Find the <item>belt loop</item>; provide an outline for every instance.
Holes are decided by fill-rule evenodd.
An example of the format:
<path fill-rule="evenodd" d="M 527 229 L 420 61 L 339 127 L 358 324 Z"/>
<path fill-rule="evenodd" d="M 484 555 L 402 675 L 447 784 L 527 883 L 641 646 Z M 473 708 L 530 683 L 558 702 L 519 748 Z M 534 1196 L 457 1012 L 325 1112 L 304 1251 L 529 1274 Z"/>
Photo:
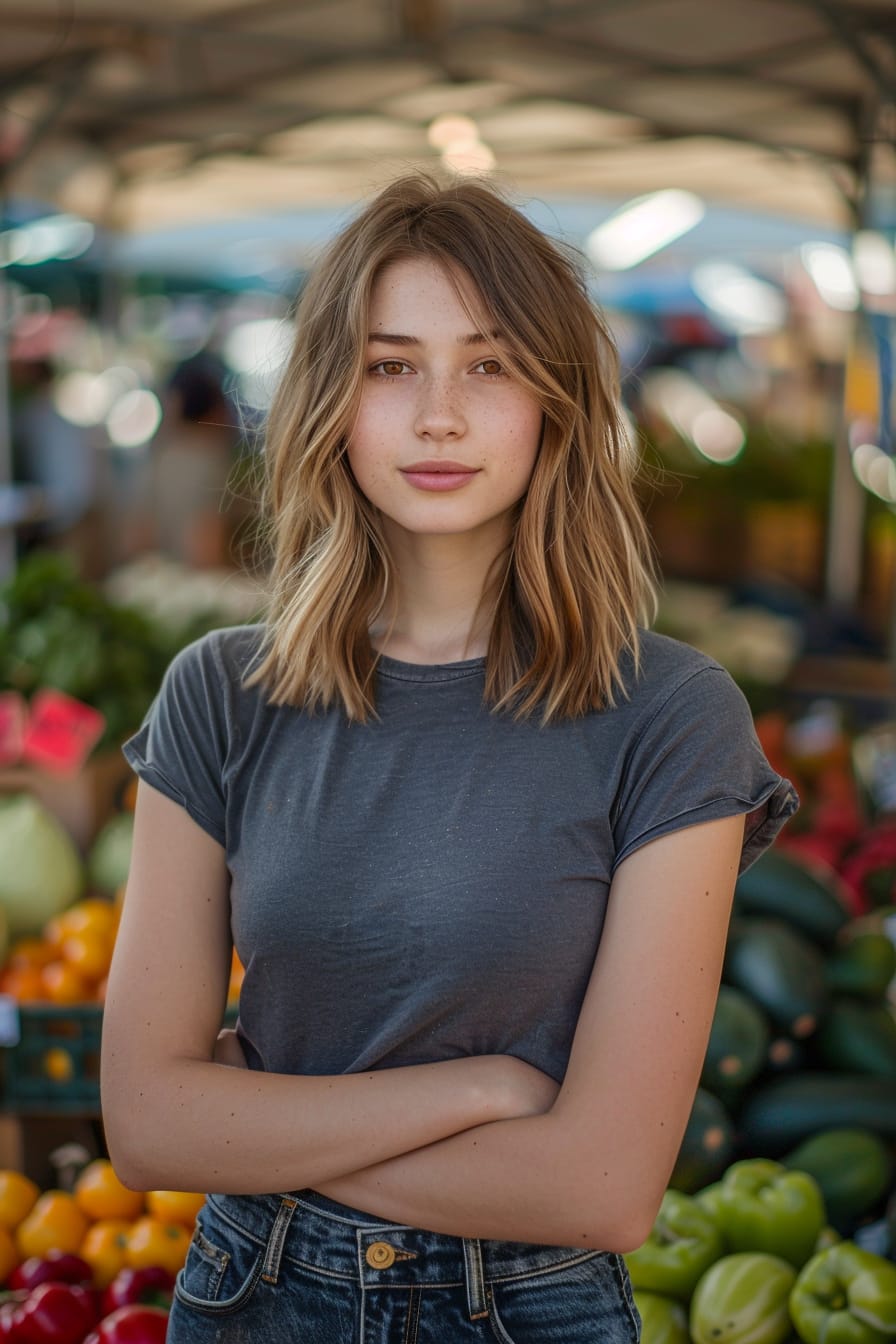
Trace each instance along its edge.
<path fill-rule="evenodd" d="M 273 1285 L 277 1284 L 283 1246 L 290 1222 L 298 1203 L 295 1199 L 283 1198 L 275 1219 L 268 1241 L 261 1277 L 266 1283 Z"/>
<path fill-rule="evenodd" d="M 469 1315 L 470 1320 L 489 1318 L 489 1311 L 485 1288 L 481 1246 L 479 1239 L 464 1239 L 462 1243 L 466 1270 L 466 1286 Z"/>

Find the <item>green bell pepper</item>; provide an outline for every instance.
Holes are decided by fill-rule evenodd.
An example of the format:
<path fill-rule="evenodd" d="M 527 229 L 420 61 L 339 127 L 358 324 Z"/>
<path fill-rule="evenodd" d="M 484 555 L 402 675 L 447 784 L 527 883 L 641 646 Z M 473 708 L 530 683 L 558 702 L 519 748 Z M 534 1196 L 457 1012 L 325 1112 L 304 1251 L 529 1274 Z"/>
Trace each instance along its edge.
<path fill-rule="evenodd" d="M 651 1233 L 641 1247 L 624 1256 L 633 1287 L 688 1301 L 700 1277 L 725 1251 L 721 1233 L 714 1219 L 694 1198 L 670 1188 L 665 1193 Z"/>
<path fill-rule="evenodd" d="M 641 1321 L 641 1344 L 691 1344 L 688 1328 L 687 1309 L 682 1303 L 655 1293 L 643 1291 L 635 1291 L 633 1296 Z"/>
<path fill-rule="evenodd" d="M 808 1173 L 790 1170 L 782 1164 L 769 1159 L 757 1158 L 735 1162 L 725 1172 L 715 1199 L 719 1224 L 727 1246 L 733 1251 L 760 1251 L 783 1258 L 797 1269 L 801 1268 L 814 1253 L 818 1236 L 828 1220 L 819 1184 Z"/>
<path fill-rule="evenodd" d="M 702 1188 L 692 1196 L 701 1207 L 707 1211 L 721 1229 L 719 1197 L 722 1186 L 721 1179 Z"/>
<path fill-rule="evenodd" d="M 844 1239 L 836 1229 L 829 1225 L 823 1227 L 817 1239 L 814 1251 L 814 1255 L 826 1249 L 843 1241 Z"/>
<path fill-rule="evenodd" d="M 860 1248 L 850 1241 L 844 1241 L 818 1253 L 804 1267 L 797 1278 L 790 1298 L 790 1312 L 800 1338 L 807 1344 L 886 1344 L 896 1338 L 896 1265 L 880 1256 Z"/>
<path fill-rule="evenodd" d="M 790 1337 L 792 1327 L 788 1306 L 789 1296 L 796 1280 L 796 1271 L 786 1260 L 761 1252 L 742 1252 L 720 1258 L 700 1279 L 691 1301 L 689 1323 L 693 1344 L 781 1344 Z"/>

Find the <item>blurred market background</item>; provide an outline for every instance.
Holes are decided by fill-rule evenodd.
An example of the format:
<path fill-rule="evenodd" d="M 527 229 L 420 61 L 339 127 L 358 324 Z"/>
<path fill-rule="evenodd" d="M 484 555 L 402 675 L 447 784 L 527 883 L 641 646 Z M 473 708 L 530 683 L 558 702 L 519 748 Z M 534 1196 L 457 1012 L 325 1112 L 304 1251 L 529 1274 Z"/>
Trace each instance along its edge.
<path fill-rule="evenodd" d="M 174 650 L 208 628 L 255 618 L 265 601 L 257 486 L 261 430 L 289 339 L 295 297 L 318 250 L 374 190 L 409 167 L 487 176 L 503 186 L 540 227 L 582 250 L 594 299 L 605 309 L 621 351 L 626 408 L 644 463 L 643 500 L 664 573 L 659 628 L 718 657 L 746 692 L 769 759 L 798 783 L 804 804 L 775 853 L 812 866 L 812 881 L 867 933 L 894 943 L 896 559 L 893 355 L 896 296 L 896 2 L 888 0 L 170 0 L 148 7 L 133 0 L 0 0 L 0 792 L 39 801 L 62 824 L 78 855 L 62 907 L 92 892 L 107 900 L 123 891 L 131 821 L 120 742 L 138 723 Z M 54 1043 L 45 1018 L 9 1049 L 0 1123 L 0 1163 L 43 1172 L 60 1128 L 98 1150 L 97 1016 Z M 773 1012 L 773 1050 L 749 1077 L 808 1065 L 833 1072 L 889 1080 L 891 1108 L 874 1114 L 892 1189 L 896 1049 L 891 964 L 877 943 L 876 1004 L 890 1024 L 842 1029 L 886 1042 L 872 1058 L 844 1048 L 814 1057 Z M 103 958 L 62 954 L 37 918 L 34 874 L 8 938 L 42 939 L 56 978 L 26 959 L 0 976 L 0 1002 L 101 1003 Z M 743 1139 L 731 1091 L 724 1088 L 727 1120 L 710 1107 L 699 1124 L 716 1136 L 715 1168 L 706 1145 L 680 1188 L 711 1180 Z M 820 1022 L 835 982 L 825 977 L 810 1020 Z M 791 910 L 792 882 L 777 871 L 776 900 Z M 862 1216 L 881 1215 L 883 1187 Z"/>

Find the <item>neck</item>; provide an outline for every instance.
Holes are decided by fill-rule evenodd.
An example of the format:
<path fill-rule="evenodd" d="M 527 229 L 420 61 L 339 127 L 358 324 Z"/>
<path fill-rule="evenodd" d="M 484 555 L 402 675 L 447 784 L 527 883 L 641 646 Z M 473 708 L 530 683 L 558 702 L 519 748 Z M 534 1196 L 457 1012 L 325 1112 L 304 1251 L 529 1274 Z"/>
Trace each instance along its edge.
<path fill-rule="evenodd" d="M 385 606 L 371 629 L 371 640 L 377 651 L 403 660 L 424 663 L 451 662 L 486 655 L 501 569 L 496 561 L 506 546 L 496 546 L 496 538 L 479 537 L 469 533 L 459 536 L 422 536 L 405 533 L 387 536 L 396 579 Z"/>

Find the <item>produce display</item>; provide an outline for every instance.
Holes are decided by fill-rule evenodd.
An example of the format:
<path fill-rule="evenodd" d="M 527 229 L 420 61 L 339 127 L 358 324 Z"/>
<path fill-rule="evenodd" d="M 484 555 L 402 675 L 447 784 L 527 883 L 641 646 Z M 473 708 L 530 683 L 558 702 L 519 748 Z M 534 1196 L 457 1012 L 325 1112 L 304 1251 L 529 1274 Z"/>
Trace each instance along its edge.
<path fill-rule="evenodd" d="M 700 1086 L 671 1181 L 649 1239 L 626 1258 L 642 1320 L 642 1344 L 887 1344 L 896 1337 L 896 816 L 876 809 L 852 769 L 851 744 L 845 733 L 791 733 L 783 716 L 771 713 L 757 720 L 757 731 L 772 765 L 796 783 L 803 806 L 780 840 L 738 880 L 722 979 Z"/>
<path fill-rule="evenodd" d="M 116 747 L 139 723 L 157 691 L 168 663 L 179 649 L 213 628 L 247 622 L 261 607 L 262 595 L 254 585 L 241 585 L 236 575 L 212 584 L 175 567 L 164 567 L 156 579 L 154 592 L 167 591 L 169 604 L 149 598 L 146 582 L 135 582 L 126 575 L 112 576 L 105 592 L 80 578 L 72 560 L 62 553 L 36 551 L 23 558 L 12 577 L 0 588 L 0 691 L 10 690 L 28 697 L 47 686 L 72 696 L 102 713 L 106 725 L 98 746 Z"/>
<path fill-rule="evenodd" d="M 738 880 L 718 999 L 699 1087 L 672 1177 L 650 1238 L 626 1257 L 648 1344 L 896 1344 L 896 810 L 882 806 L 855 763 L 855 744 L 827 705 L 793 723 L 775 711 L 756 718 L 757 735 L 772 766 L 795 783 L 803 805 L 775 844 Z M 0 993 L 18 1009 L 22 1039 L 0 1052 L 6 1108 L 24 1100 L 32 1114 L 43 1083 L 97 1099 L 99 1025 L 130 860 L 136 782 L 130 780 L 86 847 L 77 845 L 50 809 L 27 791 L 0 794 Z M 41 1190 L 22 1173 L 0 1170 L 0 1339 L 78 1344 L 162 1341 L 174 1276 L 186 1256 L 202 1195 L 127 1191 L 104 1156 L 84 1167 L 71 1189 Z M 0 688 L 30 697 L 51 686 L 102 711 L 107 728 L 101 746 L 116 746 L 139 722 L 177 648 L 206 629 L 235 620 L 202 608 L 162 600 L 173 586 L 154 571 L 134 572 L 116 593 L 118 603 L 139 600 L 144 609 L 123 607 L 82 585 L 56 556 L 28 560 L 0 596 Z M 238 1002 L 243 970 L 234 951 L 228 999 L 232 1014 Z"/>
<path fill-rule="evenodd" d="M 0 1171 L 0 1339 L 27 1344 L 163 1344 L 175 1276 L 184 1262 L 205 1195 L 170 1191 L 135 1192 L 122 1185 L 108 1158 L 90 1160 L 77 1177 L 71 1191 L 55 1189 L 40 1191 L 36 1184 L 17 1171 Z"/>
<path fill-rule="evenodd" d="M 896 1338 L 896 1263 L 843 1238 L 830 1224 L 822 1188 L 810 1173 L 765 1158 L 740 1160 L 728 1166 L 718 1182 L 691 1196 L 670 1188 L 666 1193 L 652 1231 L 644 1245 L 624 1257 L 631 1277 L 635 1301 L 642 1316 L 642 1344 L 784 1344 L 796 1338 L 806 1344 L 886 1344 Z"/>
<path fill-rule="evenodd" d="M 896 1136 L 896 1014 L 888 993 L 896 975 L 896 951 L 889 908 L 853 918 L 839 898 L 838 876 L 781 847 L 766 852 L 738 882 L 720 989 L 698 1094 L 672 1180 L 674 1188 L 690 1193 L 713 1181 L 733 1158 L 768 1156 L 793 1166 L 806 1164 L 822 1185 L 839 1231 L 849 1231 L 853 1220 L 869 1215 L 891 1187 Z"/>

